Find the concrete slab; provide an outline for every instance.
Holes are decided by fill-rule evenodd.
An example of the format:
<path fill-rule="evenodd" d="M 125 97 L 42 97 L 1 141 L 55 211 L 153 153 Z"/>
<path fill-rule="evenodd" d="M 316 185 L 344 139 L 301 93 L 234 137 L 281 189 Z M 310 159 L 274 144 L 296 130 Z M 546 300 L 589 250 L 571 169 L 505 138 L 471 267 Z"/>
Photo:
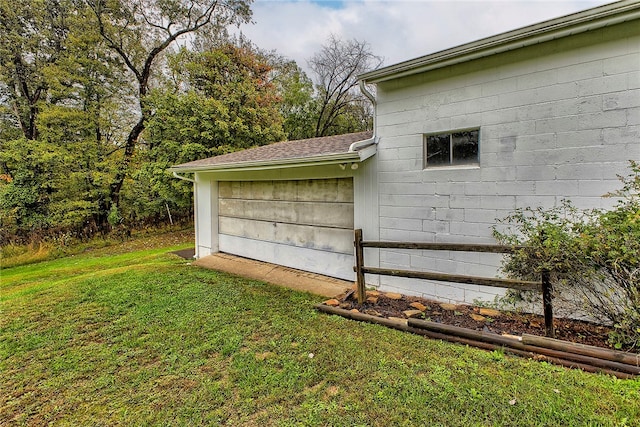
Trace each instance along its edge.
<path fill-rule="evenodd" d="M 188 259 L 193 259 L 195 254 L 195 248 L 191 248 L 187 249 L 181 250 L 171 252 L 171 253 L 181 257 L 181 258 Z"/>
<path fill-rule="evenodd" d="M 221 271 L 282 286 L 300 291 L 304 291 L 327 297 L 334 297 L 343 293 L 354 285 L 351 282 L 268 263 L 240 257 L 224 253 L 218 253 L 198 259 L 192 263 L 196 266 Z"/>

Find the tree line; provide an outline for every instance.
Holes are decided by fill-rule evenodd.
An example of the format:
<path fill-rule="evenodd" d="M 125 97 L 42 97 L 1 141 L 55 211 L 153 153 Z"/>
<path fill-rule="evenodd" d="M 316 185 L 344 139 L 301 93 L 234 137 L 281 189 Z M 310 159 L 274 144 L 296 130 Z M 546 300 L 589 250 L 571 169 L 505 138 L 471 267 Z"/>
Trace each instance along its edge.
<path fill-rule="evenodd" d="M 118 229 L 156 225 L 172 220 L 188 219 L 192 214 L 192 188 L 186 183 L 172 178 L 166 170 L 171 165 L 273 142 L 360 131 L 372 127 L 372 107 L 355 87 L 357 74 L 381 66 L 382 60 L 373 54 L 367 42 L 330 37 L 320 50 L 308 59 L 310 78 L 297 63 L 273 51 L 265 51 L 242 35 L 231 35 L 230 29 L 251 20 L 251 0 L 21 0 L 0 0 L 0 244 L 64 235 L 84 238 Z"/>

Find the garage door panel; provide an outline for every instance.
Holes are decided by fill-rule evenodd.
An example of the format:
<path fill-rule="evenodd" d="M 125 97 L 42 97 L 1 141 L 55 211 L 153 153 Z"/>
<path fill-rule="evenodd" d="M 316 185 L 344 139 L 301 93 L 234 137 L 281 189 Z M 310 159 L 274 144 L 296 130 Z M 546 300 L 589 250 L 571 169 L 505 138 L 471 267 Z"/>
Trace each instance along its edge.
<path fill-rule="evenodd" d="M 219 233 L 228 235 L 301 247 L 348 254 L 353 253 L 352 230 L 272 222 L 238 218 L 220 217 Z"/>
<path fill-rule="evenodd" d="M 275 230 L 272 222 L 266 222 L 243 219 L 238 218 L 220 217 L 219 222 L 219 233 L 222 235 L 230 235 L 255 239 L 265 241 L 275 241 Z"/>
<path fill-rule="evenodd" d="M 329 227 L 347 228 L 352 229 L 354 224 L 353 217 L 353 205 L 348 203 L 302 202 L 254 200 L 227 199 L 220 199 L 219 212 L 220 216 L 272 221 L 305 225 L 313 225 Z"/>
<path fill-rule="evenodd" d="M 219 182 L 219 197 L 223 199 L 277 200 L 294 201 L 316 201 L 353 203 L 353 183 L 351 179 L 338 179 L 309 180 L 289 181 L 243 181 Z"/>
<path fill-rule="evenodd" d="M 285 266 L 352 281 L 354 277 L 353 267 L 354 263 L 354 258 L 352 254 L 345 254 L 321 251 L 244 238 L 236 236 L 220 235 L 220 245 L 225 248 L 226 252 Z"/>
<path fill-rule="evenodd" d="M 298 189 L 297 191 L 298 181 L 273 181 L 269 183 L 272 189 L 272 200 L 291 201 L 298 201 Z"/>
<path fill-rule="evenodd" d="M 351 179 L 328 179 L 326 180 L 312 180 L 300 181 L 297 190 L 297 201 L 338 202 L 336 203 L 345 202 L 353 203 L 353 184 Z"/>
<path fill-rule="evenodd" d="M 349 203 L 299 202 L 296 207 L 296 224 L 302 224 L 317 225 L 338 228 L 346 228 L 352 230 L 354 225 L 353 210 L 353 204 Z"/>

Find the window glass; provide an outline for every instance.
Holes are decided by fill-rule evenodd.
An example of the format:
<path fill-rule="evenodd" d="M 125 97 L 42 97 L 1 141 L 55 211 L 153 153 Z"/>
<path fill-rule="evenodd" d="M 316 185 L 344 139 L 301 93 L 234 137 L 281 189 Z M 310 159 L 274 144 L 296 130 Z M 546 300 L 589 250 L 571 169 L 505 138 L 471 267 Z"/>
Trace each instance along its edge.
<path fill-rule="evenodd" d="M 477 129 L 472 131 L 468 131 L 455 133 L 452 134 L 452 164 L 465 164 L 476 163 L 478 159 L 478 133 Z"/>
<path fill-rule="evenodd" d="M 425 167 L 434 166 L 456 165 L 477 164 L 478 160 L 479 130 L 475 129 L 426 136 L 424 148 L 424 161 Z"/>
<path fill-rule="evenodd" d="M 443 165 L 450 164 L 450 135 L 446 134 L 447 135 L 434 135 L 427 137 L 426 158 L 426 163 L 429 165 Z"/>

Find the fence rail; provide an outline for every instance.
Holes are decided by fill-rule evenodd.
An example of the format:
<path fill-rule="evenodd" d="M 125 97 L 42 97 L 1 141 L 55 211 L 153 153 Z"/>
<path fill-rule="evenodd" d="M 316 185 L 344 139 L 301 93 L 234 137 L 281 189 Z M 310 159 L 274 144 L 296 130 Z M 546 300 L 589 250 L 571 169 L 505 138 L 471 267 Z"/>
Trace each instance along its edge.
<path fill-rule="evenodd" d="M 482 244 L 402 242 L 364 241 L 361 229 L 355 229 L 354 234 L 355 258 L 356 264 L 353 269 L 356 273 L 357 294 L 358 304 L 364 304 L 366 294 L 365 274 L 371 274 L 439 281 L 480 285 L 522 290 L 536 290 L 542 292 L 545 323 L 545 332 L 548 337 L 554 337 L 553 321 L 552 290 L 549 272 L 543 272 L 540 281 L 529 281 L 471 276 L 449 274 L 443 273 L 369 267 L 365 266 L 364 255 L 364 248 L 397 249 L 474 252 L 511 254 L 523 246 L 513 246 Z"/>
<path fill-rule="evenodd" d="M 513 246 L 486 244 L 471 244 L 449 243 L 438 243 L 416 242 L 411 243 L 407 242 L 370 241 L 361 241 L 362 247 L 367 247 L 391 249 L 407 249 L 428 250 L 432 250 L 436 251 L 440 250 L 455 251 L 474 252 L 495 253 L 512 253 L 517 250 L 522 248 L 522 246 Z"/>

